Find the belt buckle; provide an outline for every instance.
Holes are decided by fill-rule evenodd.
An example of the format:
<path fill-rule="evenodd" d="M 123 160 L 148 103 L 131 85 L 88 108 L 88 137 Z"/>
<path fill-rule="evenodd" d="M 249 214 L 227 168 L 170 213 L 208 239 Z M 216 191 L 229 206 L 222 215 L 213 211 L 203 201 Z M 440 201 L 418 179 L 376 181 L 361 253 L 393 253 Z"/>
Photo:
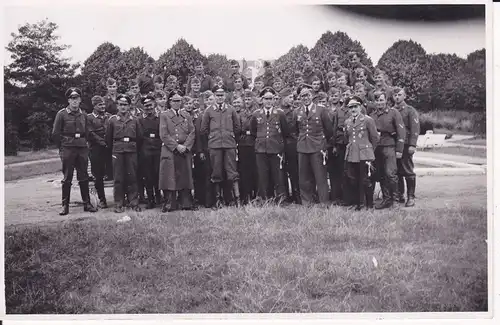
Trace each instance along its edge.
<path fill-rule="evenodd" d="M 150 136 L 150 138 L 155 138 L 156 135 L 152 133 L 148 136 Z"/>
<path fill-rule="evenodd" d="M 129 142 L 130 141 L 129 137 L 124 137 L 123 140 L 125 142 Z"/>
<path fill-rule="evenodd" d="M 80 133 L 75 133 L 75 138 L 80 138 Z"/>

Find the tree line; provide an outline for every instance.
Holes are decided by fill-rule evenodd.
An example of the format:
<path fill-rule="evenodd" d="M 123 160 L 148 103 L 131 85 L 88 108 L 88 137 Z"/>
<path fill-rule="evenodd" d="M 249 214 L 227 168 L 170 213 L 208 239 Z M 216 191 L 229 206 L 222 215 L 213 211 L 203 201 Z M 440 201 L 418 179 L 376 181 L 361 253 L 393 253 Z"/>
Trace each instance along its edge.
<path fill-rule="evenodd" d="M 105 95 L 105 80 L 111 76 L 118 81 L 119 91 L 126 92 L 128 80 L 139 77 L 147 63 L 153 63 L 155 74 L 176 75 L 181 86 L 186 83 L 189 75 L 193 74 L 195 61 L 200 60 L 205 63 L 206 73 L 214 77 L 218 76 L 225 77 L 229 72 L 229 59 L 223 54 L 204 55 L 197 49 L 183 39 L 179 40 L 156 60 L 140 47 L 123 50 L 110 42 L 103 43 L 82 63 L 72 64 L 62 53 L 71 46 L 59 43 L 56 24 L 47 20 L 32 24 L 28 23 L 18 28 L 6 48 L 11 57 L 11 63 L 4 67 L 5 121 L 5 155 L 15 155 L 21 146 L 37 150 L 50 146 L 50 132 L 56 113 L 67 104 L 64 93 L 69 86 L 79 86 L 83 91 L 83 109 L 91 112 L 90 98 L 94 95 Z M 348 51 L 358 51 L 363 64 L 372 69 L 380 68 L 388 74 L 394 86 L 402 86 L 406 89 L 409 103 L 422 112 L 442 110 L 479 112 L 482 118 L 474 123 L 480 124 L 479 128 L 485 130 L 486 108 L 485 48 L 470 53 L 465 60 L 454 54 L 428 54 L 419 43 L 409 40 L 399 40 L 386 50 L 375 67 L 360 42 L 351 39 L 346 33 L 326 31 L 311 49 L 301 44 L 292 48 L 285 54 L 273 62 L 275 74 L 279 76 L 287 83 L 292 80 L 294 71 L 299 70 L 303 55 L 309 53 L 317 68 L 328 73 L 331 54 L 340 55 L 342 65 L 348 67 Z M 243 71 L 247 65 L 243 59 Z"/>

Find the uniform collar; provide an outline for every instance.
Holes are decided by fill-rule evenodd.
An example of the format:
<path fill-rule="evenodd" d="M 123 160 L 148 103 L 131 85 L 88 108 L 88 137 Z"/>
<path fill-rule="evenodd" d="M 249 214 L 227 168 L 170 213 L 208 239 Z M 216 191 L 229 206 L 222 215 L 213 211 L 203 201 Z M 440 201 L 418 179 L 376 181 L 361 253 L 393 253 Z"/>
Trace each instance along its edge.
<path fill-rule="evenodd" d="M 268 109 L 267 109 L 263 107 L 264 108 L 262 108 L 265 114 L 267 115 L 268 111 L 270 115 L 273 113 L 273 107 L 272 107 Z"/>
<path fill-rule="evenodd" d="M 98 118 L 105 117 L 105 112 L 103 115 L 97 114 L 93 111 L 92 114 L 95 118 Z"/>
<path fill-rule="evenodd" d="M 128 120 L 133 120 L 133 116 L 129 113 L 128 113 L 124 116 L 122 116 L 119 114 L 116 115 L 118 120 L 123 120 L 121 119 Z"/>
<path fill-rule="evenodd" d="M 79 113 L 81 114 L 82 112 L 80 107 L 77 111 L 72 111 L 69 107 L 68 105 L 66 108 L 66 110 L 68 114 L 73 113 Z"/>

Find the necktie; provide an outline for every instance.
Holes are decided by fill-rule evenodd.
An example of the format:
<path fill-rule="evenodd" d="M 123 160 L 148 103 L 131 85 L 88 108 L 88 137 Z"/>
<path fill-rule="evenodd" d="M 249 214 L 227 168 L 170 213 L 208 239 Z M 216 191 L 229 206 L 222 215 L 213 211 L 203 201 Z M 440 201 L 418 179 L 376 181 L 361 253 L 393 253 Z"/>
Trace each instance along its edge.
<path fill-rule="evenodd" d="M 306 115 L 310 114 L 309 113 L 309 108 L 310 107 L 306 106 Z"/>
<path fill-rule="evenodd" d="M 223 104 L 220 104 L 219 107 L 220 110 L 222 110 L 222 108 Z"/>
<path fill-rule="evenodd" d="M 270 116 L 270 112 L 268 110 L 266 114 L 267 118 L 271 117 Z"/>

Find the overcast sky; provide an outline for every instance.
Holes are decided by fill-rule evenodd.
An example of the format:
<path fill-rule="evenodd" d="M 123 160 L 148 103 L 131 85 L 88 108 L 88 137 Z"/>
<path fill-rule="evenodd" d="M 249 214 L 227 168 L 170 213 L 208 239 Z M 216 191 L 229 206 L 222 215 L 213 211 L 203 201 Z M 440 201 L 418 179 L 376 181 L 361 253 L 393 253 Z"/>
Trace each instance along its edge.
<path fill-rule="evenodd" d="M 6 7 L 4 14 L 4 46 L 10 41 L 12 32 L 16 32 L 18 27 L 27 22 L 32 23 L 46 18 L 58 24 L 61 42 L 73 46 L 65 55 L 75 61 L 83 62 L 102 42 L 110 41 L 124 50 L 140 45 L 155 59 L 173 45 L 176 40 L 182 37 L 197 48 L 204 54 L 217 53 L 226 54 L 228 58 L 253 60 L 258 59 L 275 59 L 284 54 L 292 47 L 301 43 L 311 48 L 326 30 L 346 32 L 352 39 L 360 41 L 375 65 L 386 49 L 399 39 L 412 39 L 421 44 L 428 53 L 454 53 L 465 58 L 467 54 L 477 49 L 485 47 L 485 20 L 474 20 L 436 24 L 404 23 L 393 21 L 384 21 L 335 10 L 327 10 L 322 6 L 239 6 L 212 6 L 199 7 L 77 7 Z"/>

